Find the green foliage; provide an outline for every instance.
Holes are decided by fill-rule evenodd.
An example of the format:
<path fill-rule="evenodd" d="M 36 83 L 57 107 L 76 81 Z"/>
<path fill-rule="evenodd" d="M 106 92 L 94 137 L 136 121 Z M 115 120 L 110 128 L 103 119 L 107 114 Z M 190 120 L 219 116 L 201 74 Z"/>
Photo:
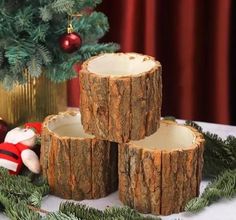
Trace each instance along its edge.
<path fill-rule="evenodd" d="M 119 46 L 116 44 L 111 43 L 107 43 L 105 44 L 88 44 L 81 47 L 80 50 L 81 54 L 80 54 L 82 59 L 85 60 L 89 58 L 91 56 L 95 55 L 99 53 L 111 52 L 119 49 Z"/>
<path fill-rule="evenodd" d="M 83 220 L 85 219 L 81 219 L 76 217 L 72 214 L 68 214 L 68 215 L 61 212 L 54 212 L 47 215 L 47 216 L 42 219 L 45 220 Z"/>
<path fill-rule="evenodd" d="M 39 8 L 40 12 L 40 18 L 41 18 L 43 22 L 47 22 L 51 20 L 53 16 L 53 12 L 51 8 L 49 6 L 45 5 L 45 6 Z"/>
<path fill-rule="evenodd" d="M 29 31 L 30 39 L 33 42 L 39 43 L 37 42 L 43 42 L 43 44 L 46 40 L 46 36 L 49 30 L 49 24 L 45 23 L 47 24 L 40 24 L 36 27 L 35 28 L 35 29 L 30 32 Z M 37 44 L 36 47 L 37 49 Z"/>
<path fill-rule="evenodd" d="M 75 3 L 73 0 L 67 1 L 69 0 L 54 0 L 51 5 L 52 10 L 57 13 L 72 13 L 73 11 L 73 7 Z"/>
<path fill-rule="evenodd" d="M 33 181 L 30 177 L 18 175 L 19 176 L 13 175 L 9 175 L 8 171 L 4 168 L 0 167 L 0 203 L 3 207 L 6 214 L 10 219 L 39 219 L 40 215 L 30 209 L 29 209 L 28 205 L 33 205 L 39 207 L 41 203 L 42 199 L 44 195 L 48 194 L 49 190 L 49 186 L 39 177 Z"/>
<path fill-rule="evenodd" d="M 192 212 L 198 212 L 202 210 L 205 207 L 217 201 L 222 198 L 226 198 L 228 199 L 232 198 L 236 196 L 236 169 L 234 170 L 229 170 L 225 171 L 209 184 L 208 185 L 202 194 L 199 198 L 195 198 L 189 201 L 185 207 L 185 211 Z"/>
<path fill-rule="evenodd" d="M 76 75 L 73 70 L 73 64 L 77 62 L 81 62 L 93 55 L 103 52 L 112 52 L 120 48 L 115 44 L 109 43 L 100 45 L 98 41 L 109 29 L 108 21 L 105 15 L 99 12 L 94 12 L 90 14 L 84 13 L 84 10 L 96 7 L 102 0 L 47 0 L 32 1 L 24 0 L 18 1 L 1 1 L 0 6 L 0 81 L 3 82 L 4 86 L 9 89 L 17 83 L 25 83 L 23 71 L 26 67 L 32 76 L 37 77 L 42 74 L 42 69 L 47 69 L 43 72 L 52 81 L 59 82 L 70 79 Z M 68 15 L 79 13 L 85 14 L 80 18 L 74 17 L 72 22 L 75 30 L 81 35 L 82 41 L 82 45 L 79 50 L 72 54 L 67 54 L 61 51 L 58 44 L 58 38 L 66 31 Z"/>
<path fill-rule="evenodd" d="M 46 64 L 51 64 L 52 60 L 52 56 L 48 49 L 42 45 L 38 44 L 37 47 L 36 51 L 36 55 L 40 58 L 43 64 L 48 65 Z"/>
<path fill-rule="evenodd" d="M 63 213 L 68 215 L 70 214 L 74 214 L 75 216 L 75 217 L 83 219 L 102 219 L 103 215 L 103 212 L 94 208 L 88 207 L 84 205 L 80 204 L 76 204 L 71 202 L 60 203 L 59 211 Z"/>
<path fill-rule="evenodd" d="M 83 41 L 83 43 L 87 44 L 85 43 L 95 42 L 99 39 L 104 36 L 104 35 L 109 29 L 108 19 L 107 18 L 103 13 L 99 12 L 94 12 L 90 15 L 85 15 L 78 20 L 77 18 L 74 18 L 72 22 L 74 28 L 77 32 L 81 34 Z"/>
<path fill-rule="evenodd" d="M 27 204 L 23 203 L 24 202 L 20 202 L 18 203 L 10 203 L 10 205 L 6 208 L 5 212 L 8 217 L 13 220 L 30 220 L 28 219 L 36 220 L 40 220 L 41 218 L 40 214 L 28 208 Z"/>
<path fill-rule="evenodd" d="M 15 24 L 14 27 L 18 33 L 25 30 L 30 29 L 33 24 L 33 15 L 32 11 L 36 10 L 31 7 L 33 6 L 27 6 L 23 8 L 22 8 L 17 11 L 15 17 L 14 15 L 14 20 Z"/>
<path fill-rule="evenodd" d="M 229 169 L 231 170 L 236 169 L 236 138 L 232 136 L 228 136 L 226 140 L 224 140 L 217 135 L 218 134 L 213 134 L 209 132 L 203 132 L 201 127 L 195 123 L 190 121 L 186 121 L 186 124 L 196 128 L 198 130 L 204 134 L 205 142 L 204 155 L 204 159 L 203 176 L 206 178 L 210 178 L 218 176 L 218 175 L 224 171 Z"/>
<path fill-rule="evenodd" d="M 124 207 L 120 208 L 116 207 L 107 208 L 103 211 L 102 211 L 92 208 L 86 206 L 81 204 L 77 204 L 70 202 L 61 203 L 59 210 L 58 216 L 62 213 L 67 214 L 65 215 L 70 216 L 72 214 L 74 215 L 75 219 L 102 220 L 108 220 L 106 219 L 113 220 L 160 220 L 160 218 L 158 217 L 150 217 L 148 216 L 146 217 L 140 214 L 136 211 L 128 207 Z"/>
<path fill-rule="evenodd" d="M 41 75 L 42 69 L 42 64 L 40 59 L 38 59 L 38 57 L 33 56 L 27 63 L 27 67 L 29 74 L 33 76 L 34 77 L 39 77 Z"/>
<path fill-rule="evenodd" d="M 204 132 L 200 126 L 194 122 L 190 121 L 186 121 L 186 124 L 195 128 L 200 131 L 204 135 L 205 141 L 204 153 L 204 157 L 203 176 L 207 178 L 215 178 L 206 188 L 200 197 L 191 200 L 186 204 L 185 210 L 189 212 L 199 212 L 205 207 L 217 201 L 222 198 L 232 198 L 236 196 L 236 138 L 232 136 L 228 136 L 225 141 L 217 135 L 209 132 Z"/>
<path fill-rule="evenodd" d="M 85 0 L 87 1 L 76 0 L 76 8 L 77 6 L 76 10 L 78 11 L 88 8 L 93 8 L 95 7 L 103 1 L 101 0 Z"/>

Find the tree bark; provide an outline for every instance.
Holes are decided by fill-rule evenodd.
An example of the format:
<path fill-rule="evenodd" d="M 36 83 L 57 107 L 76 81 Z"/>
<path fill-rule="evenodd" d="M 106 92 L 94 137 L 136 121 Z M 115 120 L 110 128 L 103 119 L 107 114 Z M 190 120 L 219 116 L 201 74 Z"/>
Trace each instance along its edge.
<path fill-rule="evenodd" d="M 187 128 L 194 134 L 195 138 L 192 145 L 188 147 L 177 146 L 173 149 L 151 148 L 147 145 L 146 147 L 141 147 L 134 143 L 127 143 L 119 144 L 119 163 L 118 167 L 119 173 L 119 195 L 120 199 L 124 204 L 136 209 L 143 213 L 150 213 L 160 215 L 167 215 L 183 211 L 186 203 L 192 198 L 198 196 L 203 163 L 203 158 L 204 140 L 202 135 L 198 131 L 191 127 L 183 126 Z M 172 122 L 167 122 L 171 126 Z M 162 121 L 161 124 L 166 122 Z M 167 138 L 171 138 L 169 135 Z"/>
<path fill-rule="evenodd" d="M 161 66 L 159 62 L 148 56 L 143 56 L 143 62 L 152 60 L 155 62 L 155 66 L 148 71 L 137 74 L 120 75 L 106 74 L 100 74 L 88 71 L 90 63 L 100 56 L 96 56 L 83 63 L 80 73 L 80 85 L 81 91 L 80 98 L 80 107 L 82 118 L 82 123 L 86 132 L 94 135 L 98 138 L 123 143 L 132 140 L 139 140 L 154 133 L 159 126 L 159 121 L 161 114 L 162 91 L 161 70 Z M 130 60 L 134 59 L 137 54 L 133 53 L 128 53 Z M 124 56 L 124 53 L 118 53 L 117 56 Z"/>
<path fill-rule="evenodd" d="M 41 144 L 41 152 L 40 161 L 43 175 L 48 181 L 52 194 L 53 194 L 66 199 L 72 199 L 77 200 L 101 198 L 117 190 L 118 180 L 118 173 L 117 169 L 118 159 L 118 144 L 107 141 L 94 138 L 87 138 L 64 136 L 59 135 L 49 128 L 54 123 L 56 123 L 58 117 L 62 115 L 53 115 L 46 118 L 43 124 L 43 128 Z M 73 117 L 73 114 L 69 113 L 63 113 L 64 115 Z"/>

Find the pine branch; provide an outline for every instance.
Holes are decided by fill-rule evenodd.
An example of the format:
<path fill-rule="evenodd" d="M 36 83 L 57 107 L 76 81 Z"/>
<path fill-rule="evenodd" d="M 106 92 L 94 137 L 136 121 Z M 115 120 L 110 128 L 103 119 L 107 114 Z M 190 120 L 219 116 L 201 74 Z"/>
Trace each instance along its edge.
<path fill-rule="evenodd" d="M 1 183 L 0 188 L 0 202 L 3 206 L 8 217 L 12 219 L 40 219 L 40 215 L 28 207 L 28 205 L 34 205 L 37 207 L 39 207 L 41 203 L 43 195 L 47 194 L 49 192 L 49 188 L 48 184 L 44 181 L 40 180 L 36 184 L 32 182 L 30 178 L 26 176 L 14 175 L 10 175 L 8 171 L 4 168 L 0 167 L 0 179 Z"/>
<path fill-rule="evenodd" d="M 9 64 L 14 65 L 18 62 L 18 58 L 20 60 L 24 60 L 28 58 L 29 56 L 28 52 L 21 46 L 23 45 L 18 45 L 14 46 L 8 47 L 5 53 L 5 56 L 8 60 Z"/>
<path fill-rule="evenodd" d="M 190 121 L 186 121 L 186 124 L 195 128 L 201 132 L 204 136 L 205 140 L 204 155 L 204 159 L 203 176 L 206 178 L 210 178 L 215 177 L 224 171 L 224 170 L 231 169 L 231 170 L 236 169 L 236 138 L 231 136 L 229 136 L 225 141 L 216 134 L 213 134 L 209 132 L 203 132 L 201 127 L 195 123 Z"/>
<path fill-rule="evenodd" d="M 56 12 L 57 13 L 65 13 L 72 14 L 73 8 L 73 7 L 75 4 L 74 0 L 55 0 L 51 5 L 52 10 Z"/>
<path fill-rule="evenodd" d="M 59 207 L 59 211 L 67 215 L 72 214 L 76 215 L 75 216 L 75 217 L 83 219 L 102 219 L 103 215 L 103 212 L 99 210 L 92 208 L 86 206 L 86 205 L 71 203 L 73 202 L 64 202 L 66 203 L 61 203 Z"/>
<path fill-rule="evenodd" d="M 82 61 L 88 59 L 90 57 L 99 53 L 103 53 L 107 52 L 108 53 L 119 49 L 119 46 L 117 44 L 111 43 L 107 43 L 105 44 L 92 44 L 84 45 L 80 48 L 79 52 L 81 56 Z"/>
<path fill-rule="evenodd" d="M 115 207 L 107 208 L 103 211 L 88 207 L 86 205 L 71 203 L 73 202 L 66 202 L 60 204 L 59 211 L 67 215 L 73 214 L 76 218 L 80 219 L 84 219 L 103 220 L 110 219 L 119 220 L 117 219 L 126 220 L 160 220 L 160 218 L 158 217 L 147 217 L 143 216 L 136 211 L 128 207 Z"/>
<path fill-rule="evenodd" d="M 25 64 L 23 60 L 18 59 L 17 61 L 16 59 L 16 62 L 10 66 L 10 72 L 12 76 L 16 75 L 17 74 L 22 74 L 22 73 L 25 68 Z"/>
<path fill-rule="evenodd" d="M 32 32 L 31 28 L 27 30 L 29 31 L 28 32 L 30 36 L 30 40 L 33 42 L 37 43 L 41 42 L 45 42 L 47 33 L 49 30 L 49 24 L 45 23 L 47 24 L 42 24 L 38 25 Z"/>
<path fill-rule="evenodd" d="M 52 7 L 50 7 L 47 5 L 43 6 L 45 7 L 41 7 L 39 8 L 40 12 L 40 16 L 42 20 L 42 21 L 46 22 L 50 21 L 53 17 L 53 12 L 51 8 Z"/>
<path fill-rule="evenodd" d="M 236 168 L 235 170 L 231 170 L 225 171 L 209 184 L 208 185 L 202 194 L 199 198 L 195 198 L 189 201 L 185 207 L 185 211 L 190 212 L 197 212 L 201 211 L 204 207 L 208 206 L 222 198 L 232 198 L 236 196 Z"/>
<path fill-rule="evenodd" d="M 104 220 L 107 219 L 124 219 L 141 220 L 161 220 L 161 218 L 157 217 L 152 217 L 148 216 L 148 217 L 143 216 L 135 210 L 130 208 L 126 206 L 125 207 L 119 208 L 116 207 L 106 208 L 103 215 L 104 215 L 103 218 Z"/>
<path fill-rule="evenodd" d="M 5 210 L 6 215 L 11 219 L 18 220 L 27 220 L 31 219 L 36 220 L 40 220 L 41 218 L 40 214 L 36 212 L 32 211 L 34 210 L 29 209 L 27 205 L 21 202 L 20 203 L 14 204 L 14 203 L 9 205 Z"/>
<path fill-rule="evenodd" d="M 187 121 L 186 119 L 185 124 L 192 127 L 196 129 L 200 132 L 203 133 L 202 128 L 196 123 L 192 121 L 188 120 Z"/>
<path fill-rule="evenodd" d="M 84 1 L 79 0 L 75 0 L 76 4 L 75 3 L 76 9 L 76 11 L 80 11 L 87 8 L 94 8 L 103 1 L 101 0 L 82 0 Z"/>
<path fill-rule="evenodd" d="M 33 6 L 28 6 L 19 10 L 18 11 L 15 17 L 15 26 L 18 32 L 25 30 L 28 28 L 32 27 L 33 23 L 32 25 L 33 17 L 33 10 L 35 10 L 31 7 Z"/>
<path fill-rule="evenodd" d="M 48 49 L 44 46 L 40 44 L 37 45 L 36 53 L 39 58 L 41 58 L 43 64 L 47 65 L 52 63 L 52 56 Z"/>
<path fill-rule="evenodd" d="M 83 16 L 78 20 L 77 18 L 73 19 L 73 21 L 72 23 L 75 30 L 81 35 L 83 40 L 83 44 L 88 43 L 95 42 L 99 39 L 105 35 L 105 34 L 109 29 L 108 19 L 107 18 L 103 13 L 99 12 L 93 12 L 92 14 Z"/>
<path fill-rule="evenodd" d="M 43 220 L 58 220 L 56 219 L 61 220 L 83 220 L 85 219 L 78 218 L 73 215 L 74 214 L 69 214 L 67 215 L 61 212 L 54 212 L 47 215 L 47 216 L 42 219 Z"/>
<path fill-rule="evenodd" d="M 28 199 L 29 203 L 33 205 L 35 207 L 40 207 L 42 201 L 42 197 L 43 198 L 41 193 L 38 192 L 40 191 L 36 191 L 32 193 Z"/>
<path fill-rule="evenodd" d="M 33 56 L 30 60 L 30 61 L 27 62 L 27 68 L 30 75 L 34 77 L 39 77 L 41 75 L 42 69 L 42 64 L 41 60 L 37 57 Z"/>

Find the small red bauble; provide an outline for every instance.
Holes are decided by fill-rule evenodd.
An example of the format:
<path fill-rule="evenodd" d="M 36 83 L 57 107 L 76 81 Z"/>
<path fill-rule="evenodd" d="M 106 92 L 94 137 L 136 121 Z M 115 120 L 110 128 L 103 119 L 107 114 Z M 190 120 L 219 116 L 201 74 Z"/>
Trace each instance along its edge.
<path fill-rule="evenodd" d="M 79 49 L 81 46 L 82 42 L 81 38 L 79 34 L 75 32 L 71 32 L 73 33 L 66 33 L 62 35 L 59 39 L 59 45 L 62 50 L 67 53 L 72 53 Z"/>

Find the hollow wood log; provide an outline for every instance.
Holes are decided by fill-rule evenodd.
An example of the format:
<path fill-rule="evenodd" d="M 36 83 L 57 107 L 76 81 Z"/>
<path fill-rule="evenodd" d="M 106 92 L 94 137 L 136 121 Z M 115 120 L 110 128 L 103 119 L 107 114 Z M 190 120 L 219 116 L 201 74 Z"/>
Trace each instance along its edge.
<path fill-rule="evenodd" d="M 58 115 L 47 116 L 43 124 L 43 128 L 41 144 L 41 152 L 40 161 L 43 175 L 48 181 L 52 194 L 53 194 L 66 199 L 72 199 L 77 200 L 99 198 L 103 197 L 118 189 L 118 173 L 117 169 L 118 159 L 118 148 L 117 144 L 108 141 L 96 139 L 94 136 L 86 134 L 83 130 L 80 120 L 80 114 L 77 112 L 65 112 Z"/>
<path fill-rule="evenodd" d="M 118 167 L 119 173 L 119 195 L 120 199 L 124 204 L 136 209 L 143 213 L 149 213 L 161 215 L 167 215 L 183 211 L 186 203 L 192 198 L 198 196 L 203 163 L 203 158 L 204 140 L 202 135 L 198 131 L 191 127 L 181 125 L 168 121 L 161 121 L 161 125 L 156 133 L 142 140 L 119 144 L 119 163 Z"/>
<path fill-rule="evenodd" d="M 139 140 L 154 133 L 159 126 L 160 115 L 161 111 L 162 93 L 161 64 L 153 58 L 148 56 L 134 53 L 111 53 L 109 54 L 104 54 L 93 57 L 83 63 L 80 73 L 80 86 L 81 90 L 80 99 L 80 108 L 84 130 L 88 133 L 93 134 L 98 138 L 121 143 L 131 140 Z"/>

